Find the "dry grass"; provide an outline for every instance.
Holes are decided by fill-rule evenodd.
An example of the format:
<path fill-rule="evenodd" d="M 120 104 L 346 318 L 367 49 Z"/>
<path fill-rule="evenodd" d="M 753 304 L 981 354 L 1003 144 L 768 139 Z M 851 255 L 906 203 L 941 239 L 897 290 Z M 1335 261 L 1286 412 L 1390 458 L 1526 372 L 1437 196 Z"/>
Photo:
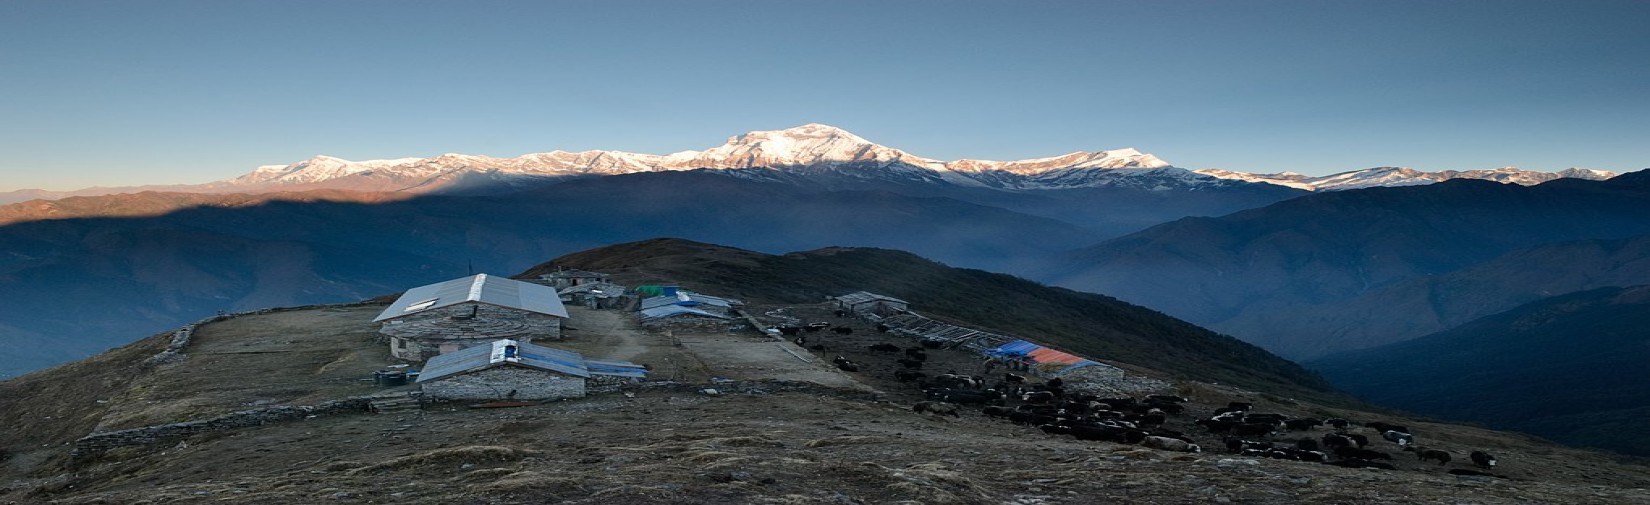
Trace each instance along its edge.
<path fill-rule="evenodd" d="M 519 461 L 525 458 L 542 454 L 538 452 L 500 446 L 463 446 L 459 447 L 436 449 L 415 454 L 396 458 L 380 463 L 351 470 L 350 474 L 378 473 L 413 468 L 429 468 L 445 466 L 457 467 L 463 464 L 490 464 Z"/>
<path fill-rule="evenodd" d="M 849 435 L 829 438 L 817 439 L 811 440 L 803 444 L 806 448 L 817 448 L 847 445 L 860 445 L 876 443 L 882 441 L 879 437 L 865 436 L 855 436 Z"/>
<path fill-rule="evenodd" d="M 545 502 L 552 501 L 554 497 L 588 493 L 582 479 L 549 475 L 534 471 L 520 471 L 518 472 L 506 472 L 489 482 L 480 483 L 469 486 L 470 490 L 483 494 L 530 495 Z"/>

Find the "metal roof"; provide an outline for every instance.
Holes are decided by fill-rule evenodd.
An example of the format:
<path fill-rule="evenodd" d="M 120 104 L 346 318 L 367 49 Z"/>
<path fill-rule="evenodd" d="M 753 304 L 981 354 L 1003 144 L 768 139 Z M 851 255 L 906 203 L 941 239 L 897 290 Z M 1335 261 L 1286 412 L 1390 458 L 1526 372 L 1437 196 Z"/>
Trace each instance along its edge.
<path fill-rule="evenodd" d="M 888 301 L 908 305 L 908 302 L 893 297 L 862 291 L 852 293 L 836 297 L 836 299 L 851 306 L 873 301 Z"/>
<path fill-rule="evenodd" d="M 703 294 L 695 292 L 688 292 L 678 291 L 678 299 L 682 299 L 685 295 L 688 301 L 721 307 L 731 307 L 735 305 L 742 305 L 743 303 L 737 300 Z"/>
<path fill-rule="evenodd" d="M 676 295 L 667 295 L 644 298 L 641 302 L 640 306 L 643 310 L 671 305 L 687 306 L 708 305 L 725 308 L 729 308 L 735 305 L 743 305 L 740 301 L 720 297 L 685 291 L 677 291 Z"/>
<path fill-rule="evenodd" d="M 628 362 L 618 361 L 596 360 L 585 360 L 586 365 L 592 375 L 604 375 L 639 378 L 645 378 L 646 370 L 643 366 Z"/>
<path fill-rule="evenodd" d="M 640 302 L 640 309 L 645 310 L 659 307 L 675 305 L 679 301 L 673 296 L 657 296 L 645 298 Z"/>
<path fill-rule="evenodd" d="M 640 311 L 640 320 L 644 321 L 672 317 L 680 315 L 696 315 L 725 320 L 732 319 L 728 316 L 690 307 L 686 307 L 678 305 L 664 305 L 656 307 L 647 308 Z"/>
<path fill-rule="evenodd" d="M 442 378 L 504 365 L 523 366 L 586 378 L 595 375 L 602 375 L 643 378 L 646 372 L 642 366 L 630 362 L 606 360 L 586 360 L 580 353 L 505 339 L 501 339 L 490 343 L 466 348 L 433 357 L 426 364 L 417 381 L 421 383 Z"/>
<path fill-rule="evenodd" d="M 471 370 L 483 368 L 491 364 L 492 345 L 477 345 L 432 357 L 426 362 L 419 375 L 417 382 L 423 382 L 437 378 L 444 377 Z"/>
<path fill-rule="evenodd" d="M 418 287 L 407 291 L 377 317 L 374 323 L 464 303 L 481 303 L 565 318 L 569 316 L 554 288 L 485 274 L 476 275 Z"/>

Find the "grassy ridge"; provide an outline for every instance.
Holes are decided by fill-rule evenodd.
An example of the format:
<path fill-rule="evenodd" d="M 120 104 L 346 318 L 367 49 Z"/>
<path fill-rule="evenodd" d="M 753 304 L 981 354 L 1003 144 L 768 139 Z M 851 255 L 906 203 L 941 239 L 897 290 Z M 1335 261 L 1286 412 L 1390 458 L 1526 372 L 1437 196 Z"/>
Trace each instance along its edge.
<path fill-rule="evenodd" d="M 656 239 L 607 247 L 568 255 L 523 273 L 532 277 L 560 266 L 613 273 L 622 282 L 676 282 L 688 287 L 755 301 L 807 304 L 861 289 L 909 300 L 915 311 L 1014 336 L 1029 338 L 1095 358 L 1146 367 L 1180 377 L 1231 384 L 1283 395 L 1322 398 L 1333 397 L 1332 388 L 1315 374 L 1256 347 L 1147 309 L 1104 296 L 1049 287 L 1011 276 L 977 270 L 952 268 L 905 252 L 868 248 L 831 248 L 781 255 L 770 255 L 676 239 Z"/>

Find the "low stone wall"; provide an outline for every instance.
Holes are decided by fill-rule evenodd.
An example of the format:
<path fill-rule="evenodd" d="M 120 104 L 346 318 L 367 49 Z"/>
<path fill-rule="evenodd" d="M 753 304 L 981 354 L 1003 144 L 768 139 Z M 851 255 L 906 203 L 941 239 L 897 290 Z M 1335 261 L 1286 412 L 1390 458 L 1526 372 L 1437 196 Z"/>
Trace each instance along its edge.
<path fill-rule="evenodd" d="M 641 321 L 640 324 L 644 329 L 656 331 L 666 329 L 681 331 L 707 333 L 718 333 L 728 331 L 731 325 L 738 324 L 734 321 L 701 316 L 684 314 L 666 318 Z"/>
<path fill-rule="evenodd" d="M 603 375 L 592 375 L 586 382 L 586 394 L 606 393 L 618 391 L 641 384 L 644 379 L 617 376 Z"/>
<path fill-rule="evenodd" d="M 548 400 L 583 397 L 586 393 L 585 379 L 553 372 L 516 366 L 502 366 L 473 372 L 460 374 L 420 383 L 425 396 L 435 400 Z"/>
<path fill-rule="evenodd" d="M 210 419 L 189 421 L 91 434 L 76 440 L 72 455 L 77 459 L 97 456 L 113 448 L 154 444 L 201 434 L 300 419 L 316 416 L 352 413 L 365 413 L 370 410 L 371 397 L 353 397 L 345 399 L 330 401 L 311 406 L 275 406 L 235 412 Z"/>
<path fill-rule="evenodd" d="M 650 381 L 620 385 L 618 389 L 622 391 L 662 391 L 692 393 L 702 393 L 707 389 L 714 389 L 720 394 L 740 394 L 757 395 L 788 392 L 798 392 L 823 395 L 856 400 L 882 400 L 882 393 L 872 390 L 835 387 L 804 381 L 766 380 L 722 380 L 705 383 L 695 383 L 668 381 Z"/>

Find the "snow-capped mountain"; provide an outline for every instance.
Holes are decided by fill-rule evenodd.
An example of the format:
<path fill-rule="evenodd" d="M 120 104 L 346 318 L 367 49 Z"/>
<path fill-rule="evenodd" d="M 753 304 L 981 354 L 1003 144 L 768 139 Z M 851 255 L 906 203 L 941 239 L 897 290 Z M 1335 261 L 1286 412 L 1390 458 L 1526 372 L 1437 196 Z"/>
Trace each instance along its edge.
<path fill-rule="evenodd" d="M 1562 178 L 1575 178 L 1591 180 L 1602 180 L 1612 178 L 1619 174 L 1607 171 L 1577 168 L 1572 168 L 1557 172 L 1544 172 L 1524 170 L 1514 167 L 1504 167 L 1486 170 L 1425 172 L 1403 167 L 1378 167 L 1317 177 L 1288 172 L 1272 174 L 1254 174 L 1214 169 L 1196 170 L 1197 173 L 1224 179 L 1273 184 L 1311 191 L 1329 191 L 1379 187 L 1409 186 L 1430 184 L 1455 179 L 1476 179 L 1523 185 L 1534 185 Z"/>
<path fill-rule="evenodd" d="M 809 124 L 783 130 L 755 131 L 729 138 L 723 145 L 700 151 L 686 151 L 663 155 L 615 151 L 553 152 L 529 154 L 513 158 L 447 154 L 431 158 L 408 158 L 354 162 L 324 155 L 289 165 L 263 166 L 241 177 L 213 184 L 217 190 L 262 190 L 278 186 L 341 187 L 352 189 L 430 191 L 467 176 L 497 179 L 617 174 L 705 169 L 728 171 L 729 175 L 750 176 L 757 169 L 797 174 L 829 174 L 867 179 L 893 179 L 1009 189 L 1040 189 L 1108 186 L 1124 186 L 1144 189 L 1228 184 L 1218 179 L 1175 167 L 1152 155 L 1130 148 L 1090 152 L 1081 151 L 1055 157 L 1012 161 L 968 160 L 944 161 L 922 157 L 868 141 L 840 128 L 819 124 Z"/>
<path fill-rule="evenodd" d="M 558 150 L 507 158 L 449 153 L 434 157 L 352 161 L 324 155 L 286 165 L 267 165 L 235 178 L 205 184 L 136 188 L 94 188 L 73 192 L 47 193 L 26 190 L 0 193 L 0 204 L 64 195 L 92 196 L 146 190 L 215 193 L 251 193 L 329 189 L 374 192 L 507 192 L 570 177 L 699 170 L 740 178 L 783 181 L 816 187 L 870 189 L 889 184 L 998 189 L 1014 191 L 1107 188 L 1157 192 L 1237 187 L 1260 183 L 1308 191 L 1430 184 L 1456 178 L 1473 178 L 1528 185 L 1566 177 L 1598 180 L 1614 177 L 1616 173 L 1575 168 L 1555 173 L 1527 171 L 1511 167 L 1488 170 L 1425 172 L 1399 167 L 1381 167 L 1316 177 L 1293 173 L 1255 174 L 1214 169 L 1191 170 L 1175 167 L 1154 155 L 1131 148 L 1076 152 L 1052 157 L 1007 161 L 963 159 L 945 162 L 877 144 L 842 129 L 822 124 L 809 124 L 781 130 L 755 131 L 731 137 L 720 146 L 661 155 L 599 150 L 572 152 Z"/>

